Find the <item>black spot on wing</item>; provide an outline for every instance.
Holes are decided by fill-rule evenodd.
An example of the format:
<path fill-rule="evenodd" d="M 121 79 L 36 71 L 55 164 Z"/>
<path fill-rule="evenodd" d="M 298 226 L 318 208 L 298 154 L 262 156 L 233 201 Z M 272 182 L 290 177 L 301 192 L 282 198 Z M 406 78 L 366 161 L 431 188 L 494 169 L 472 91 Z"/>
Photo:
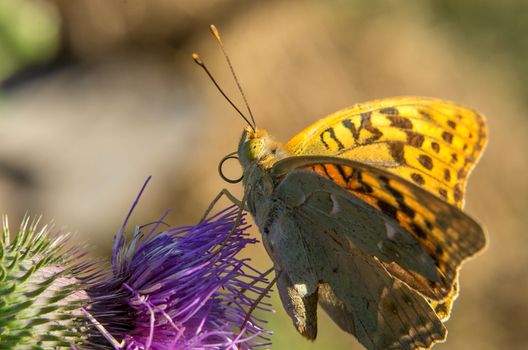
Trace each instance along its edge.
<path fill-rule="evenodd" d="M 446 190 L 442 188 L 441 187 L 438 191 L 440 196 L 445 200 L 449 199 L 448 198 L 448 195 Z"/>
<path fill-rule="evenodd" d="M 463 197 L 463 193 L 458 183 L 454 188 L 454 198 L 456 202 L 457 202 L 461 201 Z"/>
<path fill-rule="evenodd" d="M 391 122 L 391 126 L 402 129 L 412 129 L 413 125 L 411 121 L 407 118 L 401 116 L 393 115 L 392 115 L 387 117 L 390 121 Z"/>
<path fill-rule="evenodd" d="M 432 158 L 427 155 L 424 154 L 420 154 L 417 159 L 422 166 L 427 169 L 430 170 L 433 168 L 433 162 Z"/>
<path fill-rule="evenodd" d="M 350 172 L 348 175 L 344 167 L 338 164 L 334 164 L 334 166 L 337 170 L 339 173 L 343 181 L 343 182 L 348 183 L 354 176 L 354 170 L 347 167 L 346 169 L 350 171 Z"/>
<path fill-rule="evenodd" d="M 410 131 L 407 131 L 407 143 L 412 146 L 418 148 L 422 147 L 425 137 L 421 134 Z"/>
<path fill-rule="evenodd" d="M 450 133 L 446 131 L 445 130 L 442 134 L 442 138 L 445 142 L 450 143 L 452 143 L 453 138 L 453 134 Z"/>
<path fill-rule="evenodd" d="M 415 218 L 416 212 L 410 207 L 403 202 L 401 203 L 399 203 L 399 208 L 408 218 L 413 219 Z"/>
<path fill-rule="evenodd" d="M 447 314 L 448 311 L 447 308 L 446 304 L 442 303 L 438 304 L 437 304 L 435 308 L 435 312 L 438 314 Z"/>
<path fill-rule="evenodd" d="M 413 222 L 414 223 L 410 223 L 410 227 L 413 232 L 419 237 L 423 239 L 427 238 L 427 234 L 425 230 L 424 230 L 417 224 Z"/>
<path fill-rule="evenodd" d="M 417 111 L 425 118 L 429 120 L 433 120 L 433 119 L 430 113 L 429 112 L 422 110 Z"/>
<path fill-rule="evenodd" d="M 325 140 L 325 136 L 328 134 L 332 140 L 333 139 L 336 143 L 337 145 L 339 150 L 340 150 L 344 149 L 344 145 L 341 142 L 336 136 L 335 133 L 334 128 L 330 127 L 323 131 L 320 135 L 320 139 L 324 146 L 329 150 L 330 150 L 330 146 L 328 144 Z"/>
<path fill-rule="evenodd" d="M 370 143 L 375 141 L 379 139 L 383 136 L 383 134 L 379 129 L 374 127 L 372 123 L 371 116 L 371 112 L 365 112 L 361 114 L 361 125 L 360 129 L 364 129 L 370 132 L 372 135 L 365 140 L 364 143 Z"/>
<path fill-rule="evenodd" d="M 457 173 L 457 177 L 458 179 L 462 179 L 466 177 L 467 173 L 465 168 L 460 168 L 458 172 Z"/>
<path fill-rule="evenodd" d="M 447 169 L 444 169 L 444 177 L 445 181 L 449 182 L 451 179 L 451 174 L 449 170 L 450 169 L 445 168 Z"/>
<path fill-rule="evenodd" d="M 387 107 L 379 110 L 380 113 L 388 115 L 395 115 L 399 114 L 399 112 L 397 108 L 393 107 Z"/>
<path fill-rule="evenodd" d="M 394 161 L 402 165 L 406 164 L 406 161 L 404 155 L 404 143 L 402 142 L 395 141 L 393 142 L 388 142 L 387 144 L 389 148 L 390 153 Z"/>
<path fill-rule="evenodd" d="M 343 126 L 347 128 L 351 133 L 354 139 L 357 141 L 359 137 L 360 133 L 361 125 L 358 129 L 349 119 L 346 119 L 342 121 Z"/>
<path fill-rule="evenodd" d="M 431 141 L 431 148 L 437 153 L 439 153 L 440 149 L 440 147 L 438 143 L 433 141 L 432 143 Z"/>
<path fill-rule="evenodd" d="M 397 208 L 389 203 L 382 200 L 378 200 L 377 204 L 381 211 L 385 214 L 394 219 L 396 219 L 396 217 L 398 210 Z"/>
<path fill-rule="evenodd" d="M 423 176 L 417 173 L 412 173 L 411 175 L 411 179 L 416 183 L 420 185 L 424 185 L 425 184 L 425 180 L 424 180 Z"/>

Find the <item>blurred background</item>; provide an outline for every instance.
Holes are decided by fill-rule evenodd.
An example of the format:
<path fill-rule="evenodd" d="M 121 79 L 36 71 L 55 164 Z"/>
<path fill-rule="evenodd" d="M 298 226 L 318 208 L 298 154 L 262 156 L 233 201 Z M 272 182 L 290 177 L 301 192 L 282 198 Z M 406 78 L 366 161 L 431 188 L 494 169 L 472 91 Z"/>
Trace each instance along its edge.
<path fill-rule="evenodd" d="M 207 27 L 211 23 L 218 25 L 259 125 L 284 141 L 320 117 L 357 102 L 398 95 L 424 95 L 453 100 L 479 110 L 489 119 L 490 145 L 470 179 L 467 194 L 467 211 L 488 229 L 490 244 L 487 252 L 465 266 L 461 274 L 461 293 L 448 324 L 448 340 L 434 349 L 528 349 L 528 245 L 527 241 L 528 167 L 528 99 L 528 2 L 515 0 L 498 1 L 486 0 L 398 0 L 260 1 L 210 0 L 194 1 L 172 0 L 0 0 L 0 212 L 9 214 L 11 225 L 16 226 L 25 213 L 44 215 L 44 221 L 54 220 L 58 227 L 78 233 L 77 239 L 91 242 L 97 255 L 108 255 L 112 239 L 147 175 L 154 176 L 131 221 L 136 225 L 154 220 L 167 208 L 174 208 L 168 221 L 175 226 L 196 222 L 218 191 L 224 187 L 241 196 L 241 186 L 225 184 L 217 174 L 218 160 L 235 150 L 244 124 L 191 59 L 190 53 L 197 50 L 230 97 L 242 104 L 224 60 Z M 269 316 L 275 349 L 361 349 L 356 340 L 339 330 L 322 312 L 318 340 L 313 344 L 298 336 L 274 295 L 276 314 Z M 272 265 L 260 244 L 247 253 L 263 271 Z M 241 169 L 233 161 L 226 173 L 237 178 Z"/>

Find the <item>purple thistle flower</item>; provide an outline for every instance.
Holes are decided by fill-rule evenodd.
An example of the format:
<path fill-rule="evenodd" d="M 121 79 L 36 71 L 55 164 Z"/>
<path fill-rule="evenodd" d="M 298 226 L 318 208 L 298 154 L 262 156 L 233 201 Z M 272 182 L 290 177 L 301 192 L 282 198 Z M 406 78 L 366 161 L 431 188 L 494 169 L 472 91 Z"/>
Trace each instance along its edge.
<path fill-rule="evenodd" d="M 93 301 L 85 312 L 100 324 L 101 334 L 91 339 L 91 343 L 98 348 L 169 350 L 176 349 L 248 349 L 269 345 L 268 333 L 260 326 L 266 322 L 248 314 L 261 297 L 267 294 L 267 281 L 262 274 L 248 265 L 248 259 L 237 258 L 238 253 L 247 245 L 257 243 L 256 239 L 250 238 L 246 232 L 249 226 L 243 216 L 233 232 L 239 210 L 233 206 L 195 225 L 167 228 L 163 221 L 168 212 L 157 222 L 137 227 L 130 242 L 126 242 L 123 233 L 129 218 L 148 181 L 147 180 L 120 230 L 114 239 L 111 276 L 88 290 Z M 268 304 L 261 304 L 257 308 L 267 310 Z"/>

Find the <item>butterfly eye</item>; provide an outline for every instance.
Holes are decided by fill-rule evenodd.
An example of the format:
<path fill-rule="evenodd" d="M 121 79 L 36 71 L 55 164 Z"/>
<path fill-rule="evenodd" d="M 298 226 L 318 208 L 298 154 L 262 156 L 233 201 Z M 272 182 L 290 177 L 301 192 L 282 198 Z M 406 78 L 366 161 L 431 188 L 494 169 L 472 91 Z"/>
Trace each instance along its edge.
<path fill-rule="evenodd" d="M 248 159 L 253 160 L 257 159 L 258 157 L 259 150 L 261 149 L 261 146 L 258 140 L 252 139 L 254 140 L 250 140 L 248 146 L 247 151 L 248 149 L 247 155 Z"/>

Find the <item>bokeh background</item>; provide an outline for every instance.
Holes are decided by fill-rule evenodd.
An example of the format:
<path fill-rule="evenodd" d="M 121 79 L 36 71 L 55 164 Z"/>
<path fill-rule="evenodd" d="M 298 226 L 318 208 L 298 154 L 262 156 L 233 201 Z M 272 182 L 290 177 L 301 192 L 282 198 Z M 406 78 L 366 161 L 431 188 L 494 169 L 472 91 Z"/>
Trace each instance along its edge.
<path fill-rule="evenodd" d="M 191 51 L 199 52 L 230 97 L 242 104 L 223 58 L 207 27 L 211 23 L 218 25 L 259 125 L 285 141 L 318 118 L 359 101 L 399 95 L 424 95 L 450 99 L 476 108 L 489 118 L 490 144 L 468 183 L 467 211 L 486 226 L 490 242 L 487 252 L 465 266 L 461 275 L 462 291 L 448 325 L 448 340 L 434 349 L 528 349 L 528 216 L 525 212 L 528 207 L 528 98 L 528 2 L 516 0 L 386 0 L 272 1 L 201 0 L 0 0 L 0 212 L 9 214 L 12 225 L 16 225 L 25 213 L 43 214 L 46 221 L 53 219 L 58 227 L 77 232 L 77 239 L 91 242 L 96 256 L 108 256 L 111 240 L 147 175 L 154 176 L 132 219 L 136 225 L 156 219 L 166 208 L 173 208 L 169 223 L 180 225 L 196 222 L 217 192 L 224 186 L 240 196 L 242 186 L 225 184 L 217 174 L 218 160 L 236 149 L 243 123 L 190 58 Z M 356 340 L 340 331 L 322 312 L 318 341 L 311 343 L 298 336 L 274 295 L 276 314 L 269 316 L 274 349 L 361 349 Z M 257 246 L 246 252 L 263 271 L 271 265 L 262 247 Z M 235 177 L 241 173 L 237 164 L 230 164 L 226 172 Z"/>

